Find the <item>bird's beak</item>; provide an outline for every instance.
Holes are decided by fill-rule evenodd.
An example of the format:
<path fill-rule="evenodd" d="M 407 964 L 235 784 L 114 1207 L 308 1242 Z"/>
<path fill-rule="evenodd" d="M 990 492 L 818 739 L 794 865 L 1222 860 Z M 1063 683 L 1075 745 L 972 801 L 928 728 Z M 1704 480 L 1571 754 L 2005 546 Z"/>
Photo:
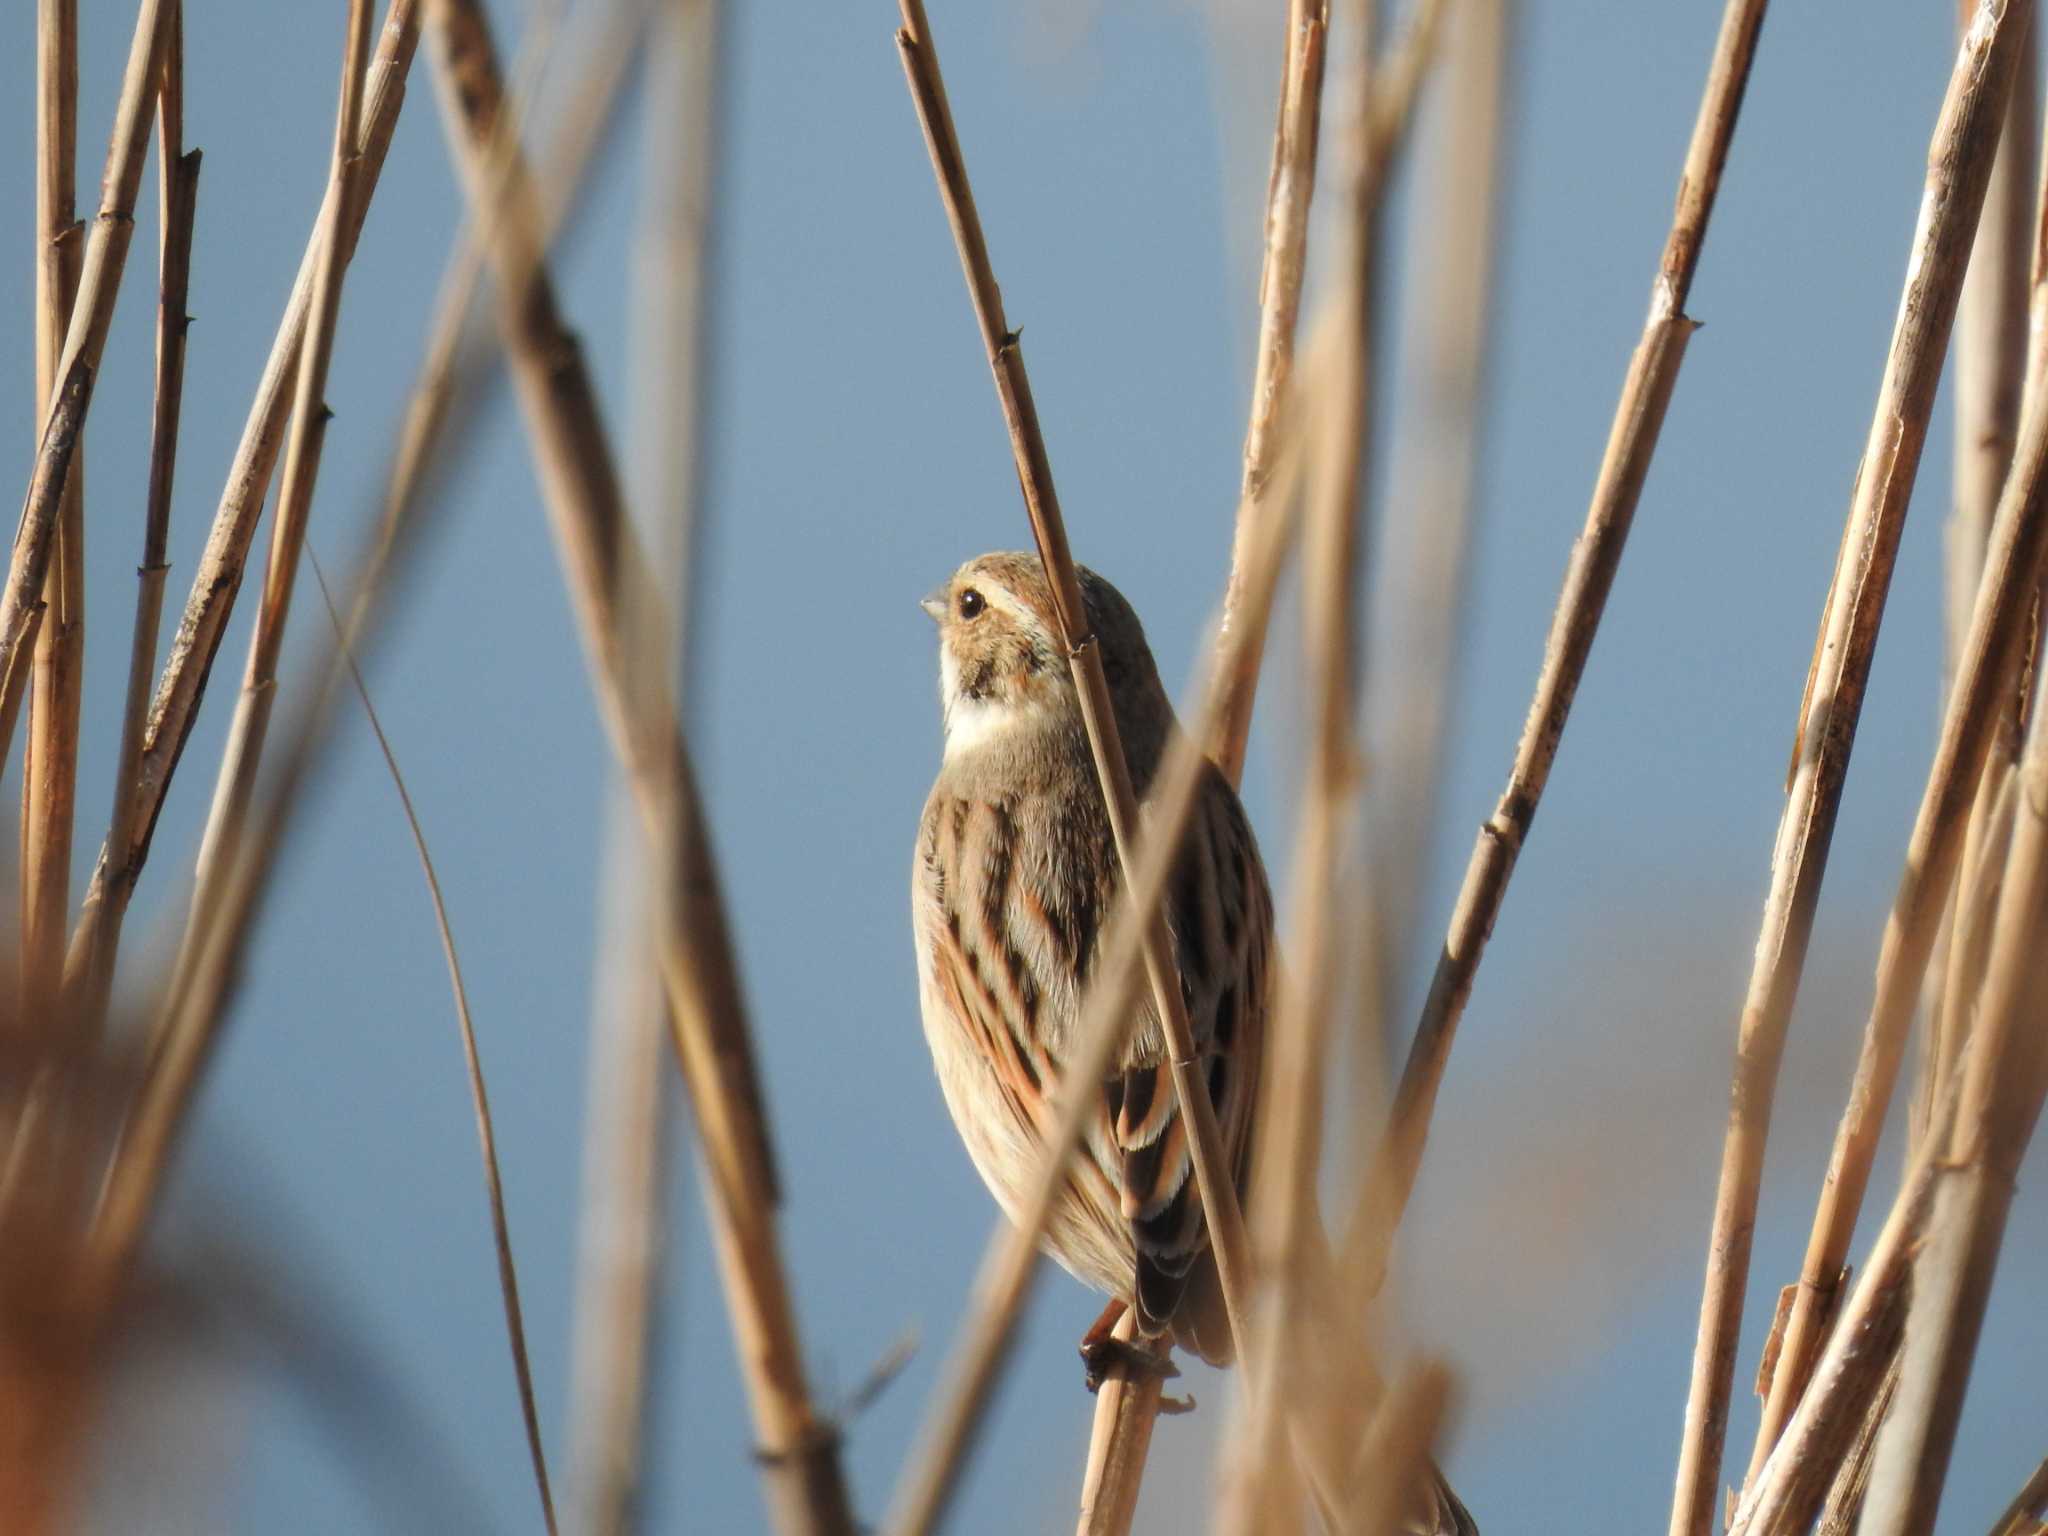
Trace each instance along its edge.
<path fill-rule="evenodd" d="M 948 610 L 948 583 L 935 588 L 920 601 L 920 607 L 936 622 L 943 620 Z"/>

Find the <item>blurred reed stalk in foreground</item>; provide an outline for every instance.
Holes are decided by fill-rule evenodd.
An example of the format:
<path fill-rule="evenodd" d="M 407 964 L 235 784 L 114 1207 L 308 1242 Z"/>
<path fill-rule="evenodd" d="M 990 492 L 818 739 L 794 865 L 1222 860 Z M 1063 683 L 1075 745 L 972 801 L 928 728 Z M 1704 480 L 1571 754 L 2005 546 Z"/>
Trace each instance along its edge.
<path fill-rule="evenodd" d="M 502 351 L 645 869 L 619 887 L 644 887 L 600 937 L 629 986 L 595 1011 L 567 1522 L 577 1532 L 637 1529 L 639 1486 L 670 1449 L 646 1437 L 663 1163 L 660 1024 L 667 1023 L 695 1139 L 765 1500 L 782 1536 L 851 1536 L 841 1426 L 817 1404 L 781 1240 L 777 1146 L 769 1122 L 681 693 L 718 86 L 715 0 L 628 0 L 580 11 L 591 45 L 539 152 L 528 153 L 524 109 L 557 9 L 537 8 L 530 67 L 507 83 L 479 0 L 390 0 L 380 32 L 353 0 L 322 202 L 189 592 L 167 647 L 160 645 L 199 153 L 183 143 L 188 61 L 178 0 L 139 0 L 94 218 L 77 223 L 78 6 L 37 0 L 34 335 L 36 440 L 0 608 L 0 747 L 23 741 L 18 950 L 0 956 L 0 1517 L 11 1534 L 75 1524 L 84 1457 L 139 1318 L 162 1298 L 147 1237 L 355 658 L 467 445 L 479 384 Z M 1081 624 L 1067 530 L 921 0 L 901 0 L 899 53 L 953 229 L 1036 536 L 1089 708 L 1129 897 L 1107 928 L 1025 1217 L 998 1225 L 887 1529 L 978 1528 L 957 1494 L 1039 1267 L 1036 1245 L 1139 990 L 1150 985 L 1186 1062 L 1161 914 L 1204 753 L 1236 779 L 1242 767 L 1282 567 L 1301 540 L 1302 688 L 1310 706 L 1291 860 L 1288 979 L 1272 1025 L 1257 1178 L 1247 1214 L 1222 1172 L 1206 1093 L 1176 1069 L 1241 1365 L 1210 1507 L 1225 1532 L 1474 1528 L 1430 1458 L 1454 1419 L 1455 1381 L 1444 1365 L 1387 1358 L 1382 1293 L 1451 1050 L 1497 920 L 1532 921 L 1507 905 L 1696 325 L 1686 309 L 1765 13 L 1764 0 L 1726 0 L 1639 343 L 1632 355 L 1504 792 L 1481 826 L 1436 970 L 1390 1095 L 1381 1052 L 1413 936 L 1445 718 L 1457 688 L 1515 23 L 1507 0 L 1422 0 L 1385 17 L 1366 1 L 1288 0 L 1267 197 L 1249 416 L 1215 642 L 1200 657 L 1179 738 L 1141 821 Z M 1731 1528 L 1741 1533 L 1932 1530 L 2010 1209 L 2013 1178 L 2048 1094 L 2048 677 L 2038 667 L 2048 565 L 2048 191 L 2029 0 L 1970 0 L 1939 120 L 1907 284 L 1822 618 L 1737 1052 L 1672 1536 L 1707 1536 L 1731 1473 L 1724 1450 L 1750 1241 L 1778 1072 L 1902 523 L 1955 320 L 1959 355 L 1944 710 L 1890 919 L 1879 940 L 1873 1004 L 1805 1257 L 1758 1385 L 1766 1402 Z M 370 327 L 349 264 L 425 37 L 468 221 L 458 236 L 376 512 L 337 608 L 337 635 L 304 676 L 282 665 L 282 635 L 314 518 L 331 358 Z M 635 374 L 635 473 L 625 481 L 548 259 L 636 63 L 649 82 L 644 266 L 636 305 L 650 352 Z M 131 613 L 85 594 L 80 451 L 132 237 L 152 121 L 160 174 L 154 390 L 146 483 L 94 501 L 141 508 L 139 581 Z M 273 471 L 282 475 L 251 647 L 170 971 L 119 963 L 124 920 L 241 588 Z M 542 1525 L 556 1524 L 485 1083 L 422 825 L 413 820 L 454 979 L 522 1423 Z M 1109 1381 L 1079 1475 L 1083 1536 L 1119 1536 L 1137 1521 L 1157 1379 Z M 1909 1149 L 1880 1232 L 1849 1275 L 1856 1227 L 1917 1000 L 1925 1000 Z M 117 765 L 104 843 L 76 919 L 70 882 L 81 752 L 105 747 Z M 82 741 L 87 612 L 129 658 L 117 742 Z M 1323 1115 L 1340 1060 L 1359 1062 L 1326 1236 Z M 1402 211 L 1417 251 L 1403 316 L 1390 325 L 1381 254 Z M 1440 117 L 1409 202 L 1387 202 L 1389 181 L 1426 99 Z M 1407 587 L 1396 657 L 1369 654 L 1367 592 Z M 2048 1470 L 2036 1471 L 1994 1536 L 2042 1529 Z M 1417 359 L 1419 387 L 1376 383 L 1397 330 Z M 1372 453 L 1392 447 L 1394 490 L 1376 511 Z"/>
<path fill-rule="evenodd" d="M 664 1067 L 663 1006 L 655 975 L 645 864 L 630 798 L 615 786 L 608 797 L 605 895 L 596 937 L 601 956 L 593 1004 L 572 1372 L 570 1441 L 574 1528 L 598 1536 L 620 1536 L 638 1528 L 664 1279 L 675 1273 L 665 1212 L 672 1109 Z M 718 116 L 719 0 L 668 0 L 648 27 L 644 117 L 644 211 L 634 250 L 635 309 L 650 322 L 635 338 L 630 492 L 647 537 L 663 612 L 627 616 L 642 641 L 675 655 L 686 688 L 693 538 L 702 476 L 696 449 L 703 375 L 703 335 Z"/>

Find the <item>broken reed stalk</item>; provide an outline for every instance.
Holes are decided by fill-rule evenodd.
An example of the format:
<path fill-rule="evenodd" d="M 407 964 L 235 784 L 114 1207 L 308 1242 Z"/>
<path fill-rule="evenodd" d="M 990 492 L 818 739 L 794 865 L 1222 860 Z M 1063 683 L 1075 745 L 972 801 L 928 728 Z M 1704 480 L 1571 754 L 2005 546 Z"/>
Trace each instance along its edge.
<path fill-rule="evenodd" d="M 1961 286 L 2031 8 L 2031 0 L 1984 0 L 1960 47 L 1930 144 L 1927 177 L 1898 316 L 1825 607 L 1794 743 L 1790 781 L 1772 856 L 1770 885 L 1739 1025 L 1731 1101 L 1715 1204 L 1670 1529 L 1671 1536 L 1709 1536 L 1719 1495 L 1726 1426 L 1772 1102 L 1882 615 Z M 1921 959 L 1940 908 L 1939 894 L 1929 901 Z M 1787 1384 L 1798 1375 L 1796 1362 L 1779 1362 Z M 1918 975 L 1902 991 L 1908 1013 Z"/>
<path fill-rule="evenodd" d="M 2048 925 L 2048 670 L 2037 681 L 2015 801 L 2015 821 L 1958 1113 L 1939 1150 L 1943 1172 L 1914 1262 L 1914 1310 L 1904 1340 L 1900 1392 L 1878 1443 L 1864 1528 L 1874 1536 L 1926 1536 L 1933 1528 L 2021 1163 L 2048 1088 L 2048 967 L 2039 938 Z"/>
<path fill-rule="evenodd" d="M 508 145 L 500 176 L 494 152 L 503 104 L 502 80 L 484 16 L 472 0 L 431 0 L 436 63 L 450 146 L 499 279 L 500 328 L 606 724 L 661 861 L 657 887 L 663 976 L 676 1040 L 703 1150 L 713 1226 L 740 1360 L 747 1374 L 768 1500 L 776 1523 L 785 1532 L 844 1536 L 853 1526 L 836 1433 L 812 1405 L 774 1218 L 777 1191 L 734 955 L 706 824 L 667 679 L 667 658 L 633 653 L 625 618 L 655 609 L 650 576 L 623 503 L 595 395 L 574 338 L 562 322 L 535 237 L 535 193 L 522 155 Z M 641 699 L 659 699 L 659 711 L 641 712 Z"/>
<path fill-rule="evenodd" d="M 324 393 L 335 345 L 345 267 L 342 234 L 355 201 L 362 82 L 370 45 L 369 0 L 351 0 L 327 196 L 337 211 L 316 251 L 305 340 L 295 375 L 291 426 L 286 445 L 269 558 L 249 649 L 242 689 L 237 699 L 198 856 L 196 886 L 204 891 L 222 848 L 240 837 L 247 821 L 278 686 L 277 670 L 311 510 L 330 413 Z"/>
<path fill-rule="evenodd" d="M 73 306 L 41 424 L 41 439 L 4 587 L 0 592 L 0 677 L 12 682 L 21 658 L 31 612 L 41 599 L 57 534 L 62 503 L 76 466 L 75 441 L 87 414 L 133 232 L 133 220 L 169 24 L 176 11 L 174 0 L 142 0 L 120 91 L 101 186 L 100 210 L 90 226 Z M 12 743 L 0 737 L 0 761 Z"/>
<path fill-rule="evenodd" d="M 66 965 L 66 988 L 75 985 L 96 953 L 111 961 L 128 904 L 233 606 L 283 437 L 312 295 L 313 269 L 329 223 L 337 214 L 330 191 L 316 222 L 250 409 L 178 629 L 154 694 L 139 765 L 130 792 L 135 796 L 129 844 L 103 846 L 73 934 Z M 418 43 L 422 0 L 391 0 L 366 82 L 355 196 L 341 236 L 344 260 L 352 255 L 403 104 L 405 79 Z"/>
<path fill-rule="evenodd" d="M 182 405 L 188 317 L 186 311 L 201 150 L 183 151 L 183 56 L 181 20 L 175 20 L 165 56 L 158 119 L 160 221 L 159 288 L 150 453 L 142 541 L 127 681 L 106 846 L 129 847 L 139 813 L 138 771 L 143 749 L 168 569 L 167 546 Z M 91 929 L 92 951 L 85 961 L 80 1017 L 95 1034 L 104 1022 L 114 969 L 113 926 L 95 923 Z"/>
<path fill-rule="evenodd" d="M 1679 184 L 1674 215 L 1662 252 L 1643 334 L 1632 356 L 1583 530 L 1575 544 L 1545 645 L 1544 660 L 1506 787 L 1493 814 L 1480 828 L 1431 986 L 1402 1071 L 1385 1132 L 1366 1178 L 1361 1181 L 1343 1241 L 1343 1269 L 1347 1286 L 1366 1295 L 1378 1289 L 1392 1238 L 1415 1182 L 1444 1068 L 1484 950 L 1545 786 L 1622 554 L 1694 322 L 1684 312 L 1765 12 L 1765 0 L 1728 0 Z"/>
<path fill-rule="evenodd" d="M 1086 614 L 1016 331 L 1010 329 L 988 255 L 922 0 L 900 0 L 899 52 L 956 244 L 1005 421 L 1027 512 L 1046 575 L 1115 841 L 1119 873 L 1128 885 L 1138 831 L 1138 806 L 1118 733 L 1101 657 Z M 1247 1241 L 1231 1170 L 1172 957 L 1171 940 L 1163 908 L 1150 914 L 1144 949 L 1152 998 L 1169 1054 L 1169 1068 L 1199 1187 L 1206 1226 L 1238 1359 L 1247 1359 L 1251 1274 Z"/>
<path fill-rule="evenodd" d="M 1220 635 L 1194 694 L 1201 703 L 1172 740 L 1155 778 L 1147 829 L 1135 867 L 1105 931 L 1043 1146 L 1036 1179 L 1014 1219 L 998 1217 L 975 1281 L 972 1307 L 959 1332 L 910 1460 L 900 1476 L 884 1529 L 892 1536 L 930 1536 L 952 1497 L 1040 1262 L 1039 1244 L 1089 1119 L 1099 1110 L 1099 1087 L 1123 1048 L 1139 999 L 1142 934 L 1164 898 L 1175 852 L 1191 813 L 1205 760 L 1201 744 L 1214 738 L 1227 680 L 1241 663 L 1241 649 L 1270 611 L 1281 565 L 1294 531 L 1292 483 L 1300 461 L 1291 427 L 1283 436 L 1270 489 L 1275 516 L 1260 520 L 1238 611 L 1249 621 Z"/>
<path fill-rule="evenodd" d="M 1900 1353 L 1896 1339 L 1892 1344 L 1884 1374 L 1864 1413 L 1858 1430 L 1829 1487 L 1815 1530 L 1815 1536 L 1855 1536 L 1865 1506 L 1877 1437 L 1895 1396 L 1900 1374 Z"/>
<path fill-rule="evenodd" d="M 1980 589 L 1957 663 L 1940 735 L 1880 948 L 1872 1006 L 1848 1102 L 1840 1122 L 1769 1399 L 1762 1415 L 1751 1470 L 1760 1464 L 1805 1384 L 1807 1369 L 1820 1344 L 1873 1166 L 1909 1034 L 1923 976 L 1952 887 L 1980 781 L 2032 626 L 2035 596 L 2048 552 L 2048 377 L 2028 378 L 2017 445 L 1982 555 Z M 2039 320 L 2048 323 L 2048 277 L 2030 301 Z"/>
<path fill-rule="evenodd" d="M 1805 1393 L 1763 1466 L 1743 1494 L 1728 1536 L 1795 1536 L 1809 1527 L 1881 1380 L 1912 1287 L 1915 1332 L 1946 1330 L 1940 1320 L 1962 1323 L 1971 1315 L 1955 1273 L 1936 1274 L 1927 1255 L 1938 1251 L 1926 1229 L 1939 1197 L 1953 1187 L 2005 1184 L 2009 1200 L 2010 1176 L 1998 1170 L 2016 1166 L 2048 1086 L 2037 1017 L 2044 982 L 2034 938 L 2048 912 L 2048 734 L 2036 729 L 2029 746 L 2030 792 L 2024 853 L 2017 838 L 2005 871 L 1998 916 L 1999 930 L 1978 1019 L 1946 1084 L 1932 1127 L 1914 1154 L 1894 1205 L 1831 1332 Z M 1906 1505 L 1905 1489 L 1883 1471 L 1889 1425 L 1880 1436 L 1865 1525 L 1898 1520 Z M 1905 1412 L 1914 1377 L 1909 1353 L 1894 1414 Z M 1909 1445 L 1916 1470 L 1927 1439 Z M 1945 1371 L 1958 1363 L 1951 1349 L 1942 1356 Z"/>
<path fill-rule="evenodd" d="M 572 1340 L 570 1442 L 574 1527 L 593 1536 L 624 1536 L 638 1527 L 663 1273 L 671 1265 L 666 1217 L 669 1098 L 662 1069 L 663 1015 L 647 920 L 646 867 L 629 800 L 615 787 L 607 794 L 606 897 L 599 935 L 601 980 L 594 992 Z M 720 21 L 718 0 L 669 0 L 650 20 L 643 91 L 643 209 L 634 249 L 634 310 L 642 319 L 631 341 L 634 386 L 629 461 L 633 502 L 645 520 L 663 612 L 629 617 L 635 629 L 676 658 L 687 699 L 691 558 L 703 479 L 699 461 L 707 356 L 702 338 L 721 108 L 718 74 Z"/>
<path fill-rule="evenodd" d="M 1229 644 L 1244 625 L 1250 555 L 1260 523 L 1280 514 L 1268 490 L 1280 444 L 1280 403 L 1289 393 L 1305 267 L 1322 101 L 1329 9 L 1328 0 L 1288 0 L 1282 79 L 1265 213 L 1265 237 L 1259 288 L 1260 323 L 1229 580 L 1223 609 L 1222 638 Z M 1206 749 L 1233 786 L 1241 780 L 1264 644 L 1262 629 L 1239 648 L 1238 674 L 1228 680 L 1224 711 Z"/>
<path fill-rule="evenodd" d="M 1915 1251 L 1943 1169 L 1935 1136 L 1930 1136 L 1911 1156 L 1888 1216 L 1872 1245 L 1794 1413 L 1756 1477 L 1750 1480 L 1727 1523 L 1727 1536 L 1803 1536 L 1817 1519 L 1840 1467 L 1852 1452 L 1875 1396 L 1881 1391 L 1905 1324 Z M 1960 1065 L 1945 1082 L 1933 1118 L 1942 1137 L 1952 1127 L 1962 1095 L 1964 1072 Z M 1974 1039 L 1965 1048 L 1966 1061 L 1981 1048 Z"/>
<path fill-rule="evenodd" d="M 74 463 L 64 486 L 41 600 L 44 611 L 33 646 L 28 700 L 29 736 L 24 758 L 21 836 L 21 1018 L 31 1030 L 47 1029 L 57 997 L 69 911 L 70 848 L 75 800 L 82 675 L 84 552 L 82 470 Z M 79 279 L 79 235 L 75 213 L 78 86 L 78 21 L 76 0 L 38 0 L 37 19 L 35 407 L 38 423 L 45 418 L 57 377 Z"/>
<path fill-rule="evenodd" d="M 1398 610 L 1407 616 L 1394 661 L 1368 669 L 1368 693 L 1386 698 L 1379 740 L 1374 801 L 1373 890 L 1383 1017 L 1390 1022 L 1415 933 L 1427 840 L 1435 824 L 1449 700 L 1455 697 L 1476 497 L 1480 417 L 1491 348 L 1507 86 L 1508 0 L 1461 0 L 1449 16 L 1439 150 L 1414 180 L 1415 195 L 1427 201 L 1412 220 L 1414 307 L 1402 330 L 1414 338 L 1415 360 L 1401 370 L 1388 507 L 1412 532 L 1413 562 L 1388 568 L 1388 587 L 1399 592 Z"/>

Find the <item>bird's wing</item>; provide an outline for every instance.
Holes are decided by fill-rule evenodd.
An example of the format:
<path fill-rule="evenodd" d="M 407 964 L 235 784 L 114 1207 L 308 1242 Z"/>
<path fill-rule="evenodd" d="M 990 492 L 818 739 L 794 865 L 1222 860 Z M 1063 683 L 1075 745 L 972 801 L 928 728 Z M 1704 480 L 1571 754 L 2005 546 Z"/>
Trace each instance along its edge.
<path fill-rule="evenodd" d="M 1000 800 L 961 798 L 933 805 L 926 814 L 917 925 L 935 999 L 950 1027 L 960 1030 L 986 1069 L 989 1098 L 1001 1126 L 960 1125 L 977 1159 L 1009 1165 L 982 1170 L 1005 1203 L 1027 1187 L 1047 1138 L 1051 1135 L 1059 1075 L 1055 1037 L 1044 1027 L 1052 987 L 1042 968 L 1045 938 L 1017 925 L 1032 917 L 1053 936 L 1078 949 L 1093 943 L 1093 913 L 1072 913 L 1031 889 L 1032 881 L 1016 878 L 1018 829 L 1012 810 Z M 1100 1153 L 1109 1141 L 1104 1132 L 1089 1136 L 1066 1170 L 1069 1206 L 1100 1212 L 1099 1223 L 1117 1208 L 1116 1179 Z M 975 868 L 983 874 L 975 889 L 948 887 L 939 870 Z"/>
<path fill-rule="evenodd" d="M 1210 766 L 1198 797 L 1167 897 L 1167 919 L 1197 1055 L 1197 1077 L 1207 1085 L 1236 1184 L 1244 1187 L 1262 1052 L 1272 934 L 1272 904 L 1255 843 L 1238 798 L 1220 773 Z M 1147 1024 L 1134 1033 L 1134 1050 L 1107 1096 L 1112 1141 L 1120 1156 L 1122 1213 L 1132 1232 L 1137 1255 L 1135 1301 L 1143 1329 L 1155 1335 L 1167 1329 L 1209 1244 L 1186 1126 L 1181 1119 L 1166 1050 L 1147 1002 Z"/>

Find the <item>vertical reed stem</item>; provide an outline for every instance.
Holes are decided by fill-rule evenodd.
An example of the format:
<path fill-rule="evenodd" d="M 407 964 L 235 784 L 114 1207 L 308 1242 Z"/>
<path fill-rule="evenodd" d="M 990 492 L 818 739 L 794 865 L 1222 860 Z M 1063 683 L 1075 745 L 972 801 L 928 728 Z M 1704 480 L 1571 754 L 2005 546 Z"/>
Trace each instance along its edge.
<path fill-rule="evenodd" d="M 63 491 L 42 600 L 44 610 L 34 644 L 28 699 L 29 728 L 22 783 L 21 904 L 22 934 L 22 1017 L 32 1028 L 46 1027 L 56 1003 L 69 910 L 70 849 L 75 801 L 84 640 L 83 603 L 84 562 L 83 475 L 75 461 Z M 37 421 L 45 419 L 78 287 L 80 243 L 75 213 L 78 82 L 77 0 L 39 0 L 37 35 L 37 232 L 35 352 Z"/>
<path fill-rule="evenodd" d="M 1776 839 L 1761 932 L 1739 1023 L 1736 1060 L 1670 1528 L 1671 1536 L 1709 1536 L 1718 1502 L 1728 1409 L 1773 1097 L 1888 589 L 1961 287 L 2032 0 L 1984 0 L 1961 45 L 1931 142 L 1920 217 L 1909 250 L 1904 293 L 1826 604 L 1795 741 L 1788 794 Z"/>
<path fill-rule="evenodd" d="M 660 611 L 645 558 L 625 508 L 606 432 L 579 345 L 561 318 L 539 244 L 536 194 L 524 156 L 503 127 L 503 82 L 486 18 L 476 0 L 428 0 L 449 143 L 498 279 L 500 328 L 606 725 L 662 866 L 657 898 L 663 974 L 672 1028 L 695 1112 L 716 1241 L 738 1353 L 747 1376 L 771 1518 L 788 1536 L 849 1536 L 853 1524 L 836 1431 L 813 1407 L 775 1220 L 777 1185 L 739 979 L 706 820 L 674 705 L 667 658 L 631 646 L 630 616 Z"/>

